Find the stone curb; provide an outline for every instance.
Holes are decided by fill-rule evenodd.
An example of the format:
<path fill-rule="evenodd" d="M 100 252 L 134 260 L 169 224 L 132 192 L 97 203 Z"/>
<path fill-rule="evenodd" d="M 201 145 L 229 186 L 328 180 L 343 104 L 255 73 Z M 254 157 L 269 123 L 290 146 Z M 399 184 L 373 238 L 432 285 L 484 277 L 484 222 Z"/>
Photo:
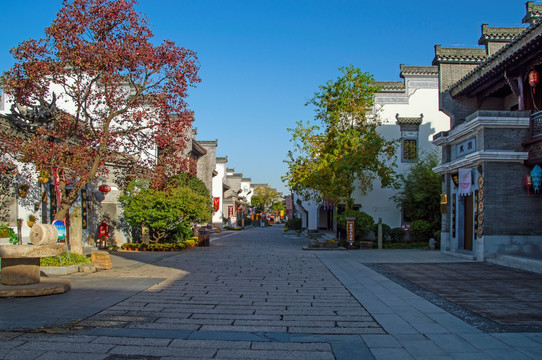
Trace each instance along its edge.
<path fill-rule="evenodd" d="M 97 266 L 94 264 L 86 264 L 82 265 L 73 265 L 57 267 L 53 267 L 41 266 L 40 271 L 42 275 L 51 276 L 61 276 L 68 275 L 79 272 L 84 272 L 88 273 L 97 271 Z"/>
<path fill-rule="evenodd" d="M 40 268 L 40 272 L 48 276 L 58 276 L 67 275 L 75 273 L 79 271 L 79 269 L 78 265 L 71 265 L 69 266 L 51 267 L 45 266 L 41 266 Z"/>

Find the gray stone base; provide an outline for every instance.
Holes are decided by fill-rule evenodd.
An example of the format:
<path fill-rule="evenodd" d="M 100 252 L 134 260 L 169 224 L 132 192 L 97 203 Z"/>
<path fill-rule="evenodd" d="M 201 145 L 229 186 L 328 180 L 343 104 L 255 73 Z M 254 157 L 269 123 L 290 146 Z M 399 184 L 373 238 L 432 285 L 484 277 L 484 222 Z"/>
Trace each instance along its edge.
<path fill-rule="evenodd" d="M 64 293 L 71 289 L 71 283 L 68 279 L 48 278 L 41 278 L 41 282 L 27 285 L 0 285 L 0 298 L 11 297 L 31 297 L 49 295 Z"/>
<path fill-rule="evenodd" d="M 1 279 L 0 283 L 3 285 L 26 285 L 38 283 L 40 282 L 40 257 L 31 258 L 2 258 L 1 265 Z"/>

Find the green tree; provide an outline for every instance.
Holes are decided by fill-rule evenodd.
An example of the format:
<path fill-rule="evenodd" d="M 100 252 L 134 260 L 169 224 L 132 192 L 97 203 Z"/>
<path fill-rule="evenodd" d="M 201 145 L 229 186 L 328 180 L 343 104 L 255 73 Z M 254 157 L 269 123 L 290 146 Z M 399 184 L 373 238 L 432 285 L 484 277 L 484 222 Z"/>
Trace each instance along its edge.
<path fill-rule="evenodd" d="M 411 166 L 409 170 L 406 174 L 399 176 L 401 187 L 400 191 L 392 198 L 402 209 L 405 217 L 413 221 L 418 220 L 423 220 L 428 221 L 434 231 L 439 229 L 441 220 L 440 211 L 440 202 L 441 184 L 440 175 L 431 170 L 439 164 L 438 152 L 437 151 L 423 154 L 417 162 Z"/>
<path fill-rule="evenodd" d="M 271 205 L 270 209 L 274 211 L 279 210 L 277 211 L 285 210 L 285 205 L 283 201 L 276 201 Z"/>
<path fill-rule="evenodd" d="M 295 129 L 288 129 L 292 134 L 294 149 L 288 153 L 288 170 L 283 179 L 293 190 L 305 199 L 315 198 L 319 201 L 324 198 L 339 203 L 345 203 L 347 211 L 353 207 L 352 193 L 357 188 L 364 194 L 371 190 L 373 181 L 378 178 L 383 187 L 395 186 L 393 163 L 395 158 L 396 144 L 383 138 L 377 131 L 379 124 L 375 116 L 371 112 L 374 101 L 374 96 L 378 89 L 372 76 L 350 65 L 339 69 L 343 74 L 334 81 L 327 81 L 307 104 L 315 107 L 315 124 L 308 122 L 304 125 L 300 120 Z"/>
<path fill-rule="evenodd" d="M 189 229 L 196 223 L 209 222 L 212 210 L 210 197 L 198 193 L 199 183 L 192 178 L 187 183 L 197 184 L 195 190 L 185 183 L 177 184 L 171 181 L 177 185 L 160 190 L 149 188 L 145 181 L 131 182 L 125 193 L 119 198 L 124 210 L 124 218 L 133 228 L 144 225 L 149 227 L 154 243 L 166 238 L 179 237 L 184 237 Z"/>
<path fill-rule="evenodd" d="M 279 194 L 276 190 L 266 185 L 263 186 L 259 186 L 254 189 L 254 194 L 251 199 L 251 204 L 255 207 L 260 211 L 268 211 L 276 200 L 279 198 Z"/>

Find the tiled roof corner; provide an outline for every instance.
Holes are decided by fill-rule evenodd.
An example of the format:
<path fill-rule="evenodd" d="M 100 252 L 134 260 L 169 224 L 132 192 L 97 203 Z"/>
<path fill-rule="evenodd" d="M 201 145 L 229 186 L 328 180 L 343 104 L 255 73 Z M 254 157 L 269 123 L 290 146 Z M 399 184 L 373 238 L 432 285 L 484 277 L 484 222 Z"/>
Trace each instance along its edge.
<path fill-rule="evenodd" d="M 396 117 L 396 119 L 398 124 L 421 124 L 423 120 L 423 114 L 419 114 L 421 115 L 417 117 L 401 117 L 397 112 Z"/>
<path fill-rule="evenodd" d="M 433 65 L 440 63 L 447 63 L 470 64 L 475 64 L 480 63 L 486 59 L 487 57 L 486 49 L 480 48 L 444 48 L 439 45 L 435 45 L 435 57 L 433 61 Z"/>
<path fill-rule="evenodd" d="M 490 42 L 510 42 L 522 32 L 525 30 L 525 27 L 489 27 L 488 24 L 482 24 L 481 29 L 481 36 L 478 42 L 479 45 L 484 45 Z"/>
<path fill-rule="evenodd" d="M 377 81 L 373 83 L 382 89 L 380 89 L 380 92 L 401 91 L 405 91 L 405 85 L 403 81 Z"/>
<path fill-rule="evenodd" d="M 522 19 L 522 23 L 533 24 L 538 21 L 542 16 L 542 5 L 538 4 L 534 4 L 532 3 L 534 2 L 530 1 L 526 3 L 526 14 L 524 18 Z"/>
<path fill-rule="evenodd" d="M 405 77 L 403 76 L 430 75 L 438 75 L 438 67 L 436 66 L 409 66 L 401 64 L 400 67 L 401 72 L 400 75 L 403 79 Z"/>

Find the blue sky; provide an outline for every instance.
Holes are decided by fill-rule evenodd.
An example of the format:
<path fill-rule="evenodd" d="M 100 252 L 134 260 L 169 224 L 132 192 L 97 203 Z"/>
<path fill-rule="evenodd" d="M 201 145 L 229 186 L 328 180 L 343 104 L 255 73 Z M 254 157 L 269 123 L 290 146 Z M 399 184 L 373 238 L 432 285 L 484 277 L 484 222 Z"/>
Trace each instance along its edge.
<path fill-rule="evenodd" d="M 202 82 L 190 92 L 189 103 L 195 114 L 199 140 L 218 140 L 217 156 L 228 156 L 228 166 L 256 183 L 267 183 L 281 191 L 287 191 L 280 179 L 287 169 L 283 161 L 291 144 L 287 128 L 294 127 L 297 121 L 313 119 L 314 110 L 304 105 L 320 85 L 339 76 L 338 68 L 350 64 L 374 75 L 377 81 L 399 81 L 399 65 L 431 65 L 435 44 L 451 47 L 476 47 L 482 23 L 492 26 L 520 26 L 525 12 L 525 0 L 501 0 L 485 1 L 461 0 L 447 1 L 306 0 L 139 0 L 138 11 L 147 15 L 157 42 L 167 39 L 197 52 L 201 66 L 200 75 Z M 19 0 L 3 2 L 2 30 L 0 34 L 0 72 L 6 70 L 14 63 L 8 50 L 23 40 L 43 37 L 43 29 L 51 24 L 62 4 L 62 0 Z"/>

